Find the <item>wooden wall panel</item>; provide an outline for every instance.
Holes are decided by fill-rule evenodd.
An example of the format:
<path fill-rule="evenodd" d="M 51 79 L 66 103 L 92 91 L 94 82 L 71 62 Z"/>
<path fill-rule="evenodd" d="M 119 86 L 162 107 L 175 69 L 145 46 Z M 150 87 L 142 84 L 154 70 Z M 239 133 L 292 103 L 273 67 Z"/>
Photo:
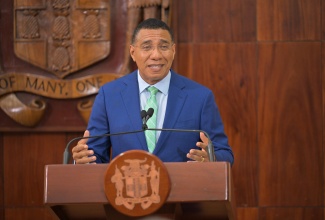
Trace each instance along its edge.
<path fill-rule="evenodd" d="M 4 204 L 4 199 L 5 193 L 4 188 L 4 184 L 3 183 L 4 181 L 3 170 L 4 172 L 3 168 L 4 162 L 3 164 L 4 158 L 3 151 L 4 147 L 3 142 L 3 136 L 0 132 L 0 219 L 4 219 L 4 208 L 3 210 Z"/>
<path fill-rule="evenodd" d="M 62 157 L 64 148 L 67 141 L 66 137 L 64 133 L 31 133 L 33 134 L 23 133 L 18 134 L 12 133 L 4 133 L 4 188 L 6 193 L 5 200 L 6 208 L 24 206 L 43 206 L 44 182 L 44 168 L 46 164 L 51 164 L 62 163 Z"/>
<path fill-rule="evenodd" d="M 174 31 L 175 39 L 177 43 L 190 42 L 194 41 L 193 40 L 194 31 L 193 26 L 193 0 L 185 0 L 187 1 L 181 0 L 172 1 L 174 2 L 173 14 L 172 16 L 176 19 L 173 19 L 173 30 L 177 30 L 178 31 Z"/>
<path fill-rule="evenodd" d="M 325 109 L 325 87 L 324 89 L 325 81 L 325 65 L 324 61 L 325 49 L 325 45 L 323 41 L 322 44 L 322 64 L 323 64 L 322 67 L 323 67 L 322 72 L 322 78 L 323 86 L 322 90 L 323 100 L 323 120 L 323 155 L 323 182 L 325 186 L 325 163 L 324 164 L 325 156 L 325 148 L 324 143 L 325 131 L 324 127 L 325 123 L 325 119 L 324 115 Z M 324 185 L 323 188 L 323 208 L 325 205 L 325 187 Z M 324 220 L 325 220 L 325 208 L 324 210 Z M 324 2 L 325 4 L 325 1 Z"/>
<path fill-rule="evenodd" d="M 172 68 L 174 69 L 175 68 L 179 74 L 180 74 L 187 77 L 192 78 L 194 77 L 193 72 L 193 66 L 194 59 L 193 50 L 193 46 L 192 44 L 178 43 L 176 49 L 175 61 Z"/>
<path fill-rule="evenodd" d="M 193 25 L 191 28 L 194 32 L 194 42 L 208 42 L 231 41 L 251 41 L 256 40 L 256 4 L 255 0 L 244 0 L 246 1 L 238 0 L 227 1 L 221 0 L 194 0 Z"/>
<path fill-rule="evenodd" d="M 257 32 L 258 40 L 321 40 L 321 0 L 257 0 Z"/>
<path fill-rule="evenodd" d="M 322 33 L 322 40 L 325 40 L 325 22 L 324 24 L 325 20 L 325 0 L 321 0 L 321 6 L 322 4 L 321 9 L 322 9 L 321 13 L 322 17 L 321 23 L 322 25 L 321 29 Z"/>
<path fill-rule="evenodd" d="M 323 206 L 323 177 L 319 174 L 323 173 L 322 124 L 322 104 L 321 47 L 320 43 L 306 42 L 307 43 L 259 43 L 258 90 L 258 132 L 259 162 L 259 206 Z"/>
<path fill-rule="evenodd" d="M 257 208 L 237 208 L 237 220 L 259 220 L 258 213 L 259 215 L 259 209 Z"/>
<path fill-rule="evenodd" d="M 223 121 L 225 126 L 225 130 L 228 136 L 235 155 L 235 162 L 233 168 L 237 205 L 242 206 L 256 206 L 257 204 L 257 159 L 256 136 L 257 129 L 256 106 L 256 45 L 252 43 L 237 43 L 229 44 L 221 43 L 219 44 L 200 44 L 194 45 L 193 54 L 193 79 L 198 82 L 208 87 L 214 92 Z"/>
<path fill-rule="evenodd" d="M 6 209 L 5 219 L 8 220 L 26 220 L 30 219 L 39 220 L 57 220 L 57 218 L 49 209 L 45 208 L 32 208 L 28 207 L 30 208 L 14 208 Z"/>
<path fill-rule="evenodd" d="M 308 220 L 315 219 L 313 220 L 319 219 L 319 220 L 323 219 L 324 214 L 322 208 L 304 207 L 296 207 L 292 208 L 288 207 L 282 208 L 283 207 L 279 208 L 260 208 L 259 215 L 259 219 L 264 220 L 294 220 Z"/>
<path fill-rule="evenodd" d="M 12 1 L 8 1 L 2 0 L 0 3 L 1 16 L 0 17 L 0 33 L 5 33 L 5 35 L 10 36 L 12 37 L 1 37 L 0 41 L 2 45 L 13 45 L 13 33 L 11 23 L 10 21 L 13 19 L 13 10 L 9 10 L 12 9 L 13 2 Z M 7 64 L 8 65 L 3 67 L 5 68 L 8 66 L 15 66 L 15 60 L 10 58 L 15 55 L 14 54 L 13 50 L 9 47 L 5 46 L 1 47 L 1 54 L 0 56 L 2 60 L 1 61 L 1 65 Z"/>

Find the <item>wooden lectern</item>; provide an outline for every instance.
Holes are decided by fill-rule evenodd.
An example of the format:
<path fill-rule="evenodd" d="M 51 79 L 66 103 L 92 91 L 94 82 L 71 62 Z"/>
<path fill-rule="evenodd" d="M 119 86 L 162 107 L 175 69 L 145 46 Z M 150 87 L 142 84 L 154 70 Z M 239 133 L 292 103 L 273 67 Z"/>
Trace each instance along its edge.
<path fill-rule="evenodd" d="M 45 188 L 44 199 L 45 205 L 51 209 L 59 219 L 116 219 L 120 220 L 127 219 L 171 219 L 188 220 L 195 219 L 206 220 L 210 219 L 219 220 L 235 220 L 236 216 L 234 194 L 232 190 L 231 168 L 229 163 L 225 162 L 211 162 L 205 163 L 189 162 L 187 163 L 164 163 L 168 171 L 171 182 L 171 190 L 166 202 L 158 211 L 151 215 L 142 217 L 132 217 L 126 216 L 116 211 L 109 203 L 104 190 L 104 176 L 107 168 L 107 164 L 88 165 L 47 165 L 45 168 Z"/>

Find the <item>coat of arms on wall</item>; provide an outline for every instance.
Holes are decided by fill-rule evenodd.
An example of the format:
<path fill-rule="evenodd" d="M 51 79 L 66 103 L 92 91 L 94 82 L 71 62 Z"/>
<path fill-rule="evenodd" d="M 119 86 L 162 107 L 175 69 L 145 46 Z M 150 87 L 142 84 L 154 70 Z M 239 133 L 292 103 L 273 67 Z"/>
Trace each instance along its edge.
<path fill-rule="evenodd" d="M 29 4 L 30 1 L 19 0 L 15 0 L 14 20 L 15 22 L 14 31 L 14 48 L 16 56 L 55 75 L 59 78 L 63 78 L 68 75 L 107 57 L 110 52 L 110 6 L 108 1 L 72 1 L 67 0 L 39 1 L 39 4 Z"/>
<path fill-rule="evenodd" d="M 141 20 L 151 17 L 160 18 L 169 24 L 170 18 L 170 8 L 171 0 L 94 0 L 90 1 L 82 0 L 14 0 L 13 9 L 13 19 L 12 23 L 13 41 L 12 49 L 15 55 L 12 59 L 17 59 L 25 61 L 23 67 L 13 65 L 0 71 L 0 107 L 6 115 L 19 124 L 26 127 L 35 127 L 42 119 L 51 100 L 77 100 L 76 108 L 80 114 L 80 118 L 87 122 L 91 110 L 93 97 L 104 83 L 111 81 L 129 72 L 130 68 L 129 43 L 133 30 Z M 26 103 L 16 93 L 33 94 L 32 100 Z M 8 46 L 2 44 L 2 48 Z"/>

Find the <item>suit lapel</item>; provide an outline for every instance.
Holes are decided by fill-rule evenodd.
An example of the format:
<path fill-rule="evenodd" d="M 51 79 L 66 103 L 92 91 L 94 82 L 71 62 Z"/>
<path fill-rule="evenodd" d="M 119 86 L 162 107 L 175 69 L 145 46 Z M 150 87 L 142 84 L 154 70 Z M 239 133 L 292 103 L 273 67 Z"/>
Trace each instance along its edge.
<path fill-rule="evenodd" d="M 130 72 L 129 76 L 124 78 L 125 88 L 121 90 L 121 97 L 123 101 L 128 117 L 131 126 L 131 130 L 141 130 L 142 128 L 142 121 L 140 115 L 140 105 L 139 92 L 139 88 L 137 78 L 137 71 L 135 71 L 131 73 Z M 145 138 L 144 132 L 143 132 L 136 133 L 137 136 L 142 149 L 148 151 L 147 146 Z"/>
<path fill-rule="evenodd" d="M 185 86 L 184 82 L 182 80 L 178 75 L 173 72 L 172 72 L 169 90 L 168 95 L 168 99 L 167 103 L 165 119 L 164 118 L 163 128 L 169 129 L 174 127 L 177 120 L 182 111 L 183 106 L 186 99 L 187 95 L 183 90 Z M 159 151 L 164 145 L 164 143 L 167 139 L 169 135 L 169 132 L 162 131 L 160 135 L 158 142 L 154 151 L 154 153 Z"/>

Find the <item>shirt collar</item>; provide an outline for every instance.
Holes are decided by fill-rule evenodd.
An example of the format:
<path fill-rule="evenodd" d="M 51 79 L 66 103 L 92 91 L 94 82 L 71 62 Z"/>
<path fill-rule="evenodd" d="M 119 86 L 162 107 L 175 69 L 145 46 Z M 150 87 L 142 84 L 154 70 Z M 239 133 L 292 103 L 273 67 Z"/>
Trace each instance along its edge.
<path fill-rule="evenodd" d="M 151 86 L 155 86 L 159 91 L 165 95 L 169 94 L 168 93 L 169 85 L 170 85 L 171 73 L 169 70 L 168 74 L 164 78 L 155 84 L 153 85 L 151 85 L 144 81 L 140 75 L 138 69 L 137 73 L 138 77 L 139 93 L 140 94 L 147 88 Z"/>

